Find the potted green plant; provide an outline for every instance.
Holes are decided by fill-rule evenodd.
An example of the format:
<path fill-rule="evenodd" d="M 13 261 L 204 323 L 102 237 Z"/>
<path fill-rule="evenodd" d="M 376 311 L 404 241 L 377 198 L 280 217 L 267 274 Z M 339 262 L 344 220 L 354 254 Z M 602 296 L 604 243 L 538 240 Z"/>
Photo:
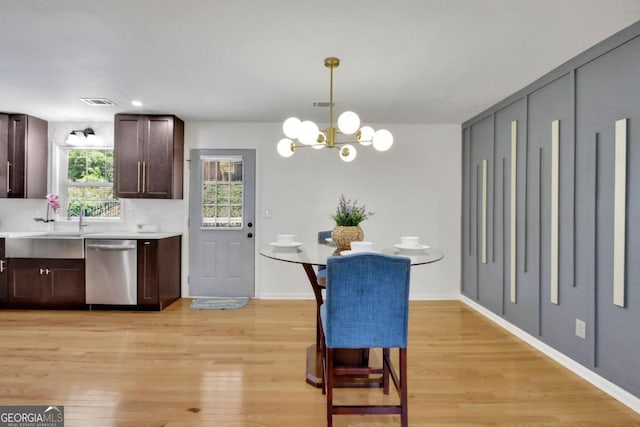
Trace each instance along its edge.
<path fill-rule="evenodd" d="M 332 239 L 339 250 L 348 250 L 352 241 L 362 241 L 364 237 L 363 231 L 359 224 L 375 213 L 367 212 L 364 205 L 358 207 L 357 200 L 352 201 L 341 194 L 335 213 L 332 217 L 337 225 L 332 232 Z"/>

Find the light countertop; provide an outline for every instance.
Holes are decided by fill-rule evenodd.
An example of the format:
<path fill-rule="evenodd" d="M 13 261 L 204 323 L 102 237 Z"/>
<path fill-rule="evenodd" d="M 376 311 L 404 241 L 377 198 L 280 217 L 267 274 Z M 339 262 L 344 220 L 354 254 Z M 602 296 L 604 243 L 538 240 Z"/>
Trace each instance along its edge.
<path fill-rule="evenodd" d="M 180 236 L 184 233 L 178 232 L 142 232 L 120 231 L 94 232 L 86 232 L 82 233 L 70 231 L 54 231 L 46 232 L 42 231 L 18 232 L 0 231 L 0 238 L 51 238 L 71 238 L 94 239 L 162 239 L 176 236 Z"/>

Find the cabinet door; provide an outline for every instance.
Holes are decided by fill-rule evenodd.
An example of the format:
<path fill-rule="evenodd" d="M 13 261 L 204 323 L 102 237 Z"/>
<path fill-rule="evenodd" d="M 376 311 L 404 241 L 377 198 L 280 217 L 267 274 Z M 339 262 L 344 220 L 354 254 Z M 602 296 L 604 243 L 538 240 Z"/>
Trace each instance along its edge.
<path fill-rule="evenodd" d="M 25 184 L 24 180 L 25 174 L 25 157 L 27 117 L 24 115 L 11 115 L 9 119 L 8 142 L 8 161 L 7 166 L 8 170 L 7 175 L 9 183 L 7 187 L 8 197 L 13 198 L 25 198 Z"/>
<path fill-rule="evenodd" d="M 142 190 L 142 149 L 144 129 L 144 116 L 132 115 L 116 115 L 114 129 L 114 188 L 116 197 L 127 198 L 139 198 Z"/>
<path fill-rule="evenodd" d="M 22 116 L 26 118 L 26 126 L 24 138 L 24 174 L 22 178 L 24 187 L 23 197 L 31 199 L 41 199 L 45 197 L 47 193 L 48 163 L 48 123 L 44 120 L 31 116 Z"/>
<path fill-rule="evenodd" d="M 157 305 L 159 302 L 159 288 L 158 265 L 158 245 L 157 240 L 138 240 L 138 305 Z"/>
<path fill-rule="evenodd" d="M 145 122 L 144 140 L 143 171 L 143 197 L 150 198 L 172 198 L 173 159 L 173 150 L 174 118 L 171 116 L 150 116 Z"/>
<path fill-rule="evenodd" d="M 9 116 L 6 114 L 0 114 L 0 198 L 6 198 L 8 195 L 8 172 L 7 168 L 8 156 L 8 136 Z"/>
<path fill-rule="evenodd" d="M 85 274 L 84 261 L 80 260 L 64 260 L 48 260 L 45 265 L 45 274 L 43 277 L 43 291 L 44 303 L 47 305 L 53 305 L 61 307 L 84 305 L 85 301 Z"/>
<path fill-rule="evenodd" d="M 41 307 L 54 308 L 64 308 L 75 307 L 84 305 L 84 260 L 21 259 L 17 258 L 9 260 L 9 265 L 7 306 L 14 307 L 25 307 L 36 308 Z"/>
<path fill-rule="evenodd" d="M 33 306 L 41 304 L 43 299 L 42 290 L 42 276 L 39 269 L 39 261 L 35 259 L 9 259 L 9 279 L 7 300 L 9 305 L 18 306 L 22 306 L 26 305 Z"/>
<path fill-rule="evenodd" d="M 47 190 L 48 156 L 48 123 L 43 120 L 25 115 L 17 115 L 8 116 L 7 149 L 7 159 L 3 162 L 4 168 L 3 181 L 5 180 L 2 192 L 6 192 L 6 197 L 15 198 L 44 198 Z"/>

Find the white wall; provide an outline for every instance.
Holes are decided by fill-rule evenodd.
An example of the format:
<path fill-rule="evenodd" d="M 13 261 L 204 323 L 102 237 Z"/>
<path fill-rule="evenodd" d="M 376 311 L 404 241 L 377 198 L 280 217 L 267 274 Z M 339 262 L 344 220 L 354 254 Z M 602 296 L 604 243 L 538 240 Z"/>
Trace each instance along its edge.
<path fill-rule="evenodd" d="M 422 242 L 442 250 L 446 257 L 436 264 L 413 267 L 411 297 L 415 299 L 458 298 L 460 282 L 460 231 L 461 141 L 459 125 L 385 125 L 394 134 L 395 144 L 387 153 L 378 153 L 370 147 L 359 148 L 357 159 L 348 165 L 339 159 L 336 150 L 299 150 L 292 158 L 284 159 L 277 155 L 275 145 L 282 136 L 280 124 L 196 122 L 185 122 L 185 159 L 189 159 L 191 148 L 255 148 L 257 155 L 255 248 L 273 241 L 277 233 L 292 233 L 304 244 L 315 245 L 317 231 L 332 229 L 334 224 L 330 217 L 342 193 L 365 204 L 376 214 L 361 224 L 366 238 L 376 245 L 388 246 L 398 242 L 400 235 L 419 235 Z M 185 200 L 123 200 L 123 219 L 116 223 L 90 226 L 88 231 L 111 230 L 133 230 L 138 222 L 158 223 L 163 231 L 181 231 L 185 233 L 183 240 L 183 295 L 188 297 L 188 237 L 187 233 L 189 180 L 187 161 L 185 168 Z M 256 255 L 256 296 L 260 298 L 312 298 L 312 292 L 301 266 L 279 262 Z M 31 219 L 35 216 L 43 216 L 46 206 L 45 200 L 26 200 L 0 199 L 0 231 L 21 231 L 36 230 L 39 225 Z M 92 126 L 105 146 L 113 136 L 112 123 L 51 122 L 49 135 L 51 146 L 61 143 L 70 130 Z M 74 227 L 58 220 L 56 228 Z M 271 218 L 261 216 L 265 209 L 271 210 Z"/>
<path fill-rule="evenodd" d="M 316 244 L 317 231 L 332 229 L 334 224 L 330 217 L 341 193 L 365 203 L 376 214 L 361 224 L 367 240 L 387 246 L 397 243 L 400 235 L 419 235 L 422 242 L 441 249 L 446 257 L 438 263 L 413 268 L 411 297 L 417 299 L 458 298 L 460 278 L 460 170 L 461 166 L 460 129 L 459 125 L 401 125 L 385 126 L 394 133 L 395 144 L 387 153 L 378 153 L 370 147 L 359 148 L 357 158 L 349 165 L 338 159 L 337 150 L 299 150 L 292 158 L 282 158 L 276 153 L 275 145 L 282 136 L 280 124 L 187 122 L 185 126 L 185 157 L 189 159 L 189 150 L 193 148 L 255 148 L 257 153 L 256 216 L 256 243 L 258 247 L 270 243 L 278 233 L 294 233 L 299 241 L 308 245 Z M 256 256 L 256 296 L 264 298 L 312 298 L 311 290 L 301 266 Z M 263 211 L 269 209 L 271 217 L 263 217 Z M 187 183 L 185 197 L 189 197 Z"/>

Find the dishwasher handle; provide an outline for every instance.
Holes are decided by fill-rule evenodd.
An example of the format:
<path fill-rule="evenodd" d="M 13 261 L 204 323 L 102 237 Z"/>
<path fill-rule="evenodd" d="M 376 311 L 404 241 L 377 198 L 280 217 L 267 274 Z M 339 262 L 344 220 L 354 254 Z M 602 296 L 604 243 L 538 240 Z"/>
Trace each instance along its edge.
<path fill-rule="evenodd" d="M 122 251 L 131 250 L 135 250 L 137 246 L 133 245 L 120 245 L 100 244 L 87 244 L 86 247 L 88 249 L 111 250 Z"/>

